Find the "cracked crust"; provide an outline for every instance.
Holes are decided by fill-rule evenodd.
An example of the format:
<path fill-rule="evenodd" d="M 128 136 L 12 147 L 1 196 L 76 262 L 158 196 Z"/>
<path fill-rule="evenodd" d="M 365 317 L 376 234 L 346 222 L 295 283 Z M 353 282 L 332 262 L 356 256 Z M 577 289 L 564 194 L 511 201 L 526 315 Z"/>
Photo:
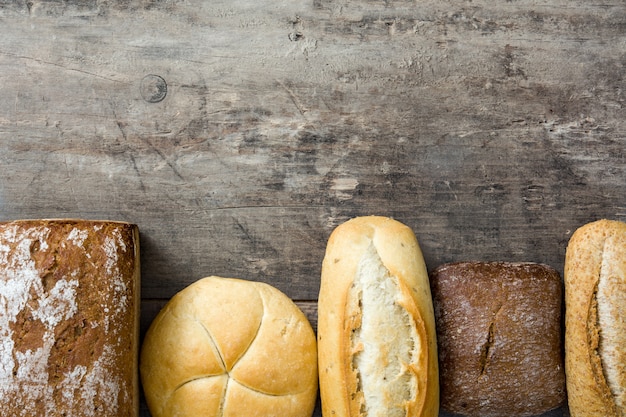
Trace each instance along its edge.
<path fill-rule="evenodd" d="M 176 294 L 157 316 L 149 328 L 142 347 L 140 371 L 147 402 L 153 417 L 169 417 L 180 415 L 204 417 L 230 415 L 311 417 L 317 394 L 317 368 L 315 336 L 307 318 L 287 296 L 267 284 L 228 278 L 208 277 L 198 281 Z"/>
<path fill-rule="evenodd" d="M 590 417 L 594 416 L 615 417 L 626 417 L 626 348 L 626 325 L 624 321 L 626 310 L 626 224 L 618 221 L 600 220 L 580 227 L 572 236 L 567 248 L 564 273 L 565 285 L 566 316 L 565 359 L 569 407 L 572 417 Z"/>
<path fill-rule="evenodd" d="M 432 271 L 431 276 L 440 359 L 441 407 L 450 412 L 471 416 L 528 416 L 541 414 L 561 405 L 566 397 L 561 342 L 561 279 L 556 271 L 544 265 L 530 263 L 474 262 L 461 262 L 441 266 Z"/>
<path fill-rule="evenodd" d="M 428 276 L 419 245 L 411 229 L 397 221 L 384 217 L 370 216 L 352 219 L 336 228 L 329 239 L 323 263 L 318 308 L 318 342 L 322 412 L 326 416 L 342 417 L 366 415 L 370 417 L 399 415 L 409 417 L 438 415 L 439 395 L 435 325 Z M 392 376 L 399 378 L 394 382 L 389 382 Z"/>

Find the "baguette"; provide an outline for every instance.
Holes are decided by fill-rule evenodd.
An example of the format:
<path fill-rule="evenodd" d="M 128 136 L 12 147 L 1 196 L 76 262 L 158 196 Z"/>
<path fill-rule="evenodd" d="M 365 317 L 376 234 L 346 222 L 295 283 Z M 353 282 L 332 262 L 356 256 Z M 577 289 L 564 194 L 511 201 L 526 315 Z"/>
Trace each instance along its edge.
<path fill-rule="evenodd" d="M 566 311 L 565 320 L 565 364 L 569 406 L 572 417 L 622 417 L 626 415 L 626 224 L 618 221 L 600 220 L 581 226 L 572 236 L 567 247 L 564 271 Z"/>
<path fill-rule="evenodd" d="M 323 415 L 337 417 L 417 417 L 438 416 L 439 390 L 436 336 L 433 307 L 427 271 L 419 245 L 411 229 L 399 222 L 385 217 L 370 216 L 352 219 L 336 228 L 330 236 L 322 266 L 321 283 L 318 305 L 318 358 L 320 378 L 320 392 Z"/>

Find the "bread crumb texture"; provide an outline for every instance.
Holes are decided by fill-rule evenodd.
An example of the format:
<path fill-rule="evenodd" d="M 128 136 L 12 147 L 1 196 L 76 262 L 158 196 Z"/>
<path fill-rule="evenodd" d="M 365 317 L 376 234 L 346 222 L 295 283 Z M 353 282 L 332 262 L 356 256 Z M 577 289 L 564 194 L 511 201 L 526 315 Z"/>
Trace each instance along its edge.
<path fill-rule="evenodd" d="M 3 415 L 20 416 L 135 416 L 134 370 L 136 317 L 134 299 L 136 266 L 133 226 L 122 223 L 71 221 L 20 221 L 0 224 L 0 406 Z"/>
<path fill-rule="evenodd" d="M 358 391 L 362 392 L 361 415 L 371 417 L 405 417 L 407 413 L 407 404 L 417 398 L 417 380 L 409 365 L 416 363 L 422 349 L 415 325 L 408 312 L 401 305 L 402 294 L 397 277 L 391 275 L 382 262 L 373 244 L 371 244 L 359 262 L 356 275 L 348 296 L 356 314 L 361 314 L 361 319 L 353 330 L 351 340 L 353 353 L 352 365 L 358 381 Z"/>
<path fill-rule="evenodd" d="M 145 395 L 153 417 L 194 416 L 242 416 L 311 417 L 317 395 L 317 355 L 315 334 L 306 317 L 287 296 L 267 284 L 228 278 L 208 277 L 196 282 L 175 295 L 157 316 L 147 332 L 142 348 L 140 369 Z"/>

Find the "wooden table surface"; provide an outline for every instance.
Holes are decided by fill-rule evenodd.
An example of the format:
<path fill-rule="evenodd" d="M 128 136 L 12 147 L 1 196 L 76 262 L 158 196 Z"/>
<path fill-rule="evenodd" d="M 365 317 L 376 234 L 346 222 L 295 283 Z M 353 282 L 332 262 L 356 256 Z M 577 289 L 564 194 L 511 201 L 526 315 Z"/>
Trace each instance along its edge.
<path fill-rule="evenodd" d="M 622 0 L 457 0 L 310 0 L 305 2 L 256 0 L 181 1 L 177 0 L 0 0 L 0 220 L 60 217 L 119 220 L 137 223 L 142 235 L 142 332 L 168 298 L 200 277 L 217 275 L 263 281 L 276 286 L 299 304 L 315 326 L 320 267 L 327 238 L 334 227 L 353 216 L 372 214 L 391 216 L 414 228 L 429 268 L 458 260 L 499 260 L 544 262 L 562 272 L 565 248 L 571 233 L 580 225 L 599 218 L 626 219 L 626 80 L 626 3 Z M 568 415 L 565 407 L 548 415 Z"/>

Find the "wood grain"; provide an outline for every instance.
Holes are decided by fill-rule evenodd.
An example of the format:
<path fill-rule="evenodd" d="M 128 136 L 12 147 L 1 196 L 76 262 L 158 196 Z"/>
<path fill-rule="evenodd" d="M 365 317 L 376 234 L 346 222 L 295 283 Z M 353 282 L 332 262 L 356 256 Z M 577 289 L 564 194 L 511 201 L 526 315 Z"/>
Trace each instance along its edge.
<path fill-rule="evenodd" d="M 455 260 L 499 260 L 544 262 L 562 271 L 565 246 L 575 227 L 598 218 L 626 219 L 624 75 L 626 60 L 626 5 L 622 0 L 474 1 L 313 0 L 305 2 L 250 0 L 210 1 L 144 0 L 36 1 L 0 0 L 0 219 L 56 217 L 102 218 L 135 222 L 141 230 L 144 305 L 158 305 L 195 280 L 211 274 L 269 282 L 303 305 L 314 305 L 319 288 L 319 274 L 326 241 L 333 227 L 354 216 L 372 214 L 390 215 L 415 229 L 429 268 Z M 158 75 L 166 85 L 147 83 Z M 147 306 L 146 324 L 154 310 Z"/>

